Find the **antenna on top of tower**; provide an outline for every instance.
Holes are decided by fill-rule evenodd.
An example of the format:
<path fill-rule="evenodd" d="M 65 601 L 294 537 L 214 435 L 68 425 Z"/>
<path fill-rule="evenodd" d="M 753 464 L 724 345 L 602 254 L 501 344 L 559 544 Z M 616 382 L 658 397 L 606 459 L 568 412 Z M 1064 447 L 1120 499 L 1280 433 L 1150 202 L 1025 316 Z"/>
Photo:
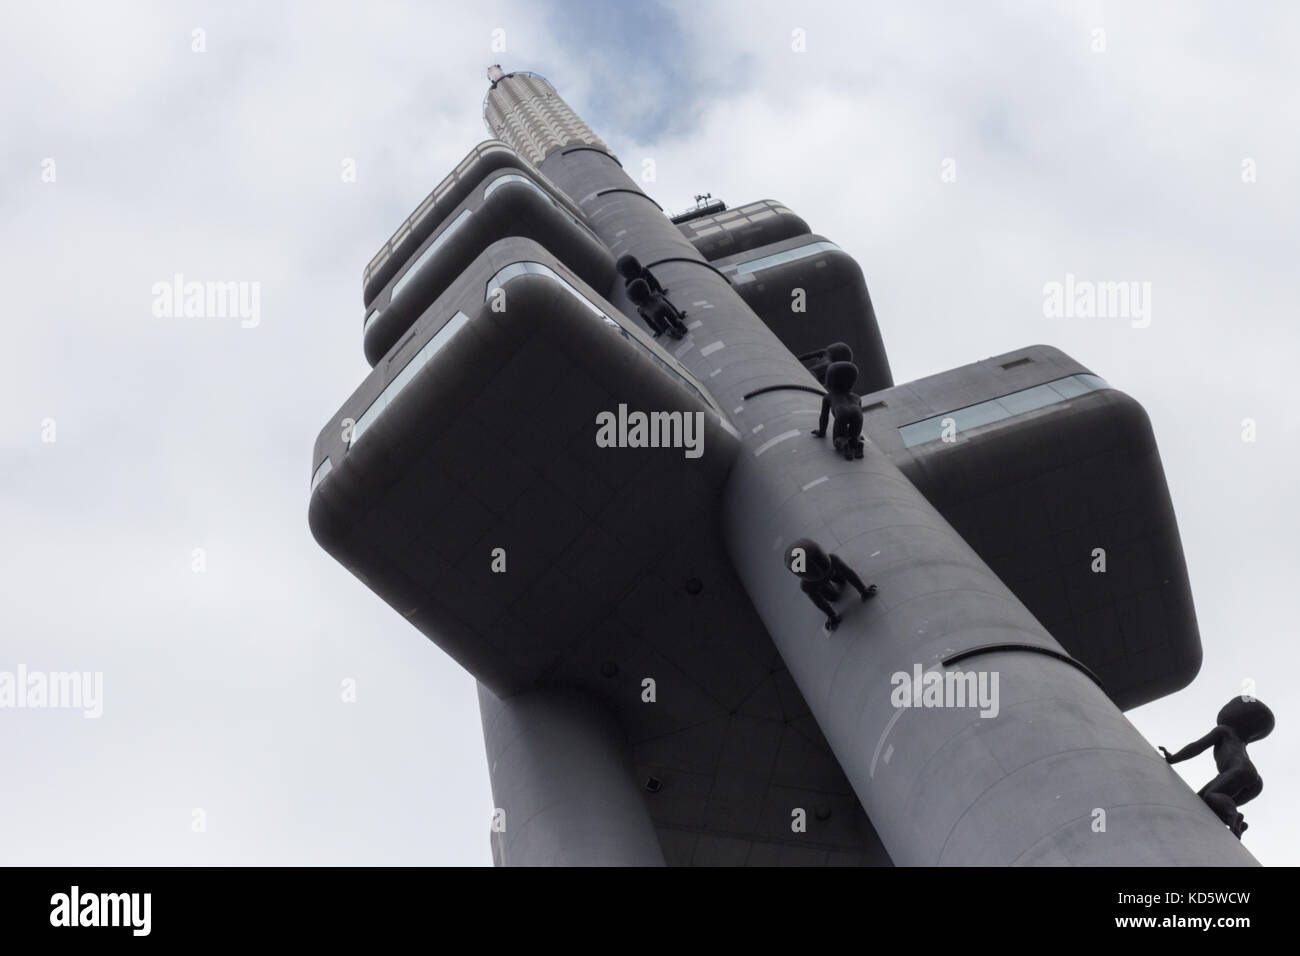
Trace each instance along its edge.
<path fill-rule="evenodd" d="M 695 194 L 696 206 L 669 218 L 671 222 L 679 225 L 686 222 L 726 210 L 727 206 L 722 200 L 714 199 L 711 193 Z"/>

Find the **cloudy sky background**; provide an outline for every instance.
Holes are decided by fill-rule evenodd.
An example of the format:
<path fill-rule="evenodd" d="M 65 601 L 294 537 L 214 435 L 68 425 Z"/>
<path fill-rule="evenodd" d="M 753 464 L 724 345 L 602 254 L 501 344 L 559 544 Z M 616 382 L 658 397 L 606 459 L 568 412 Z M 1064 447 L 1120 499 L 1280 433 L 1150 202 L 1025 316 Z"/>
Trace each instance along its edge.
<path fill-rule="evenodd" d="M 488 63 L 543 73 L 632 170 L 653 157 L 658 179 L 646 189 L 671 210 L 706 190 L 732 204 L 780 198 L 864 266 L 898 382 L 1037 342 L 1058 346 L 1142 402 L 1154 422 L 1183 536 L 1205 648 L 1205 667 L 1190 689 L 1129 714 L 1152 742 L 1175 748 L 1209 730 L 1216 710 L 1250 678 L 1278 716 L 1278 732 L 1251 750 L 1267 786 L 1248 810 L 1247 846 L 1266 864 L 1299 864 L 1295 613 L 1300 513 L 1293 496 L 1300 438 L 1294 395 L 1300 98 L 1300 13 L 1284 4 L 990 4 L 605 3 L 73 4 L 7 3 L 0 52 L 0 267 L 8 297 L 0 441 L 0 669 L 103 671 L 104 715 L 0 709 L 0 862 L 20 864 L 489 863 L 490 793 L 472 679 L 316 547 L 305 524 L 311 442 L 368 369 L 361 354 L 360 270 L 403 218 L 485 133 L 480 113 Z M 1152 321 L 1044 318 L 1042 287 L 1069 272 L 1087 280 L 1151 282 Z M 151 287 L 179 272 L 188 279 L 260 282 L 262 320 L 155 318 Z M 1195 788 L 1214 775 L 1209 754 L 1179 767 Z M 357 703 L 340 702 L 342 680 L 356 680 Z M 206 549 L 207 573 L 192 573 L 192 549 Z M 1257 441 L 1242 442 L 1242 419 L 1257 421 Z M 956 160 L 957 182 L 940 181 L 945 158 Z M 43 420 L 55 419 L 57 441 L 41 442 Z M 206 30 L 206 53 L 192 52 L 194 29 Z M 794 29 L 806 30 L 806 53 L 791 50 Z M 357 182 L 341 181 L 346 158 L 356 160 Z M 1255 161 L 1257 182 L 1242 182 L 1244 159 Z"/>

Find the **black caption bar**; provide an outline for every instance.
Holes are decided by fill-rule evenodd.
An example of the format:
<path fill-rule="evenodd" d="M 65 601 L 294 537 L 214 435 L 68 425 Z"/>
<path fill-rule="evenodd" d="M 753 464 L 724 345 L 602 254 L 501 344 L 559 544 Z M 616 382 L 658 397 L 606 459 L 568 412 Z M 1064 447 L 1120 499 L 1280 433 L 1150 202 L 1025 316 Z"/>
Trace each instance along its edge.
<path fill-rule="evenodd" d="M 56 942 L 64 936 L 79 944 L 105 942 L 129 945 L 277 941 L 338 943 L 407 939 L 413 931 L 488 935 L 586 932 L 600 925 L 632 934 L 661 934 L 678 923 L 694 933 L 763 933 L 768 921 L 791 922 L 791 929 L 852 919 L 854 935 L 864 940 L 901 933 L 923 916 L 931 927 L 979 925 L 985 938 L 1042 940 L 1042 934 L 1153 938 L 1197 934 L 1225 940 L 1285 927 L 1286 870 L 1037 870 L 877 869 L 853 873 L 838 869 L 696 871 L 673 874 L 657 871 L 536 871 L 321 868 L 9 868 L 1 871 L 0 926 L 6 941 Z"/>

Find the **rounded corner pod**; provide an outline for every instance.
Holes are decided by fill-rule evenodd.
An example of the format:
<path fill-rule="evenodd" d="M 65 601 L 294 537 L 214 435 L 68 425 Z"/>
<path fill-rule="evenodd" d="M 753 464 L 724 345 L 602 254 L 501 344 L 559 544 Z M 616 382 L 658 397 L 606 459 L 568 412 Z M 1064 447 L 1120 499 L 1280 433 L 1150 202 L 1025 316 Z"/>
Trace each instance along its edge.
<path fill-rule="evenodd" d="M 1188 642 L 1187 651 L 1181 666 L 1175 673 L 1174 680 L 1175 684 L 1168 693 L 1175 693 L 1191 685 L 1199 675 L 1203 665 L 1204 651 L 1198 628 L 1193 624 L 1193 632 L 1192 639 Z"/>
<path fill-rule="evenodd" d="M 836 247 L 825 251 L 824 256 L 826 261 L 831 269 L 840 271 L 848 278 L 861 282 L 865 289 L 867 284 L 865 273 L 860 264 L 855 258 L 841 247 Z"/>
<path fill-rule="evenodd" d="M 307 512 L 307 523 L 313 538 L 320 547 L 329 554 L 334 555 L 341 541 L 343 530 L 338 519 L 337 510 L 327 502 L 330 492 L 326 487 L 329 482 L 327 478 L 310 491 Z"/>
<path fill-rule="evenodd" d="M 1157 444 L 1153 425 L 1149 415 L 1144 406 L 1130 394 L 1112 386 L 1093 392 L 1105 406 L 1107 415 L 1112 417 L 1125 433 L 1131 435 L 1140 446 L 1154 450 Z"/>

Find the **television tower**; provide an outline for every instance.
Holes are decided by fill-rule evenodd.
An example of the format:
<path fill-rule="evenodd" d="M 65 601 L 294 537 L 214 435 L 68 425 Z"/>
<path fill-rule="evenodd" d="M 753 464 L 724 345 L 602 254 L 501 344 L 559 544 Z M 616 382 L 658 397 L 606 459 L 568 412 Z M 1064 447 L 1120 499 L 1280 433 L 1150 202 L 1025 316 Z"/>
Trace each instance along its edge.
<path fill-rule="evenodd" d="M 373 371 L 320 432 L 313 461 L 310 525 L 320 545 L 477 678 L 494 798 L 491 839 L 497 864 L 1250 865 L 1255 861 L 1122 713 L 1187 685 L 1200 667 L 1201 645 L 1177 528 L 1150 422 L 1139 404 L 1057 349 L 1036 345 L 896 386 L 862 272 L 850 256 L 771 199 L 730 209 L 715 201 L 671 219 L 542 76 L 493 67 L 483 113 L 491 134 L 416 209 L 364 270 L 364 343 Z M 875 589 L 874 596 L 831 585 L 833 630 L 792 563 L 810 542 Z M 815 435 L 829 380 L 836 394 L 835 428 L 861 420 L 861 458 Z M 857 380 L 841 390 L 843 368 L 817 376 L 816 357 L 832 342 L 849 346 Z M 643 273 L 665 290 L 635 303 Z M 826 168 L 852 174 L 835 156 L 823 157 Z"/>

